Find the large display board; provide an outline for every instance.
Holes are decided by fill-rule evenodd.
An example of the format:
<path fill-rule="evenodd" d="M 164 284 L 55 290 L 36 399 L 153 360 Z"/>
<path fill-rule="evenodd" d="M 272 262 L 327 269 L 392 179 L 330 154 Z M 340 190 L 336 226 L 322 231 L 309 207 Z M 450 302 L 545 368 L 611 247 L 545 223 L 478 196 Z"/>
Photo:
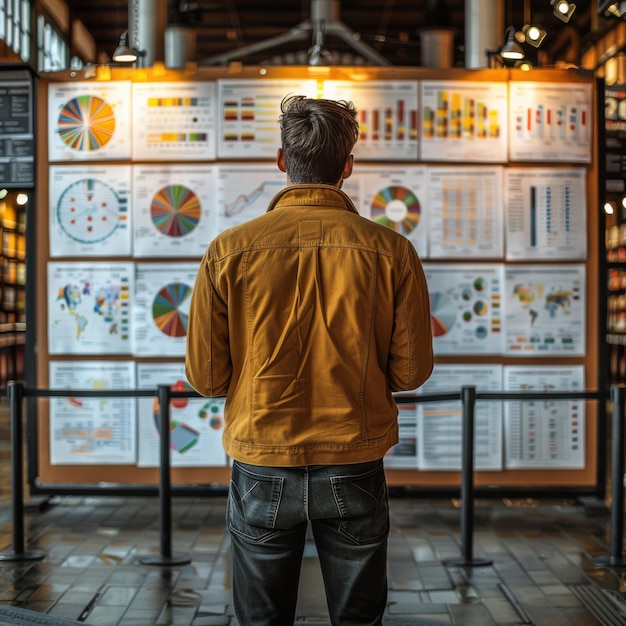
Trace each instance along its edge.
<path fill-rule="evenodd" d="M 362 215 L 409 238 L 423 260 L 429 286 L 436 361 L 434 377 L 417 393 L 457 391 L 465 384 L 479 389 L 598 389 L 598 218 L 593 212 L 598 183 L 595 82 L 588 77 L 557 70 L 534 71 L 532 78 L 515 70 L 430 70 L 419 68 L 359 68 L 360 81 L 353 80 L 349 68 L 328 68 L 324 76 L 306 68 L 266 68 L 262 79 L 256 68 L 243 68 L 237 76 L 218 68 L 200 68 L 192 78 L 186 71 L 112 68 L 91 80 L 62 74 L 41 82 L 39 116 L 48 145 L 40 151 L 39 172 L 38 241 L 38 317 L 32 321 L 38 337 L 37 385 L 61 387 L 63 372 L 71 374 L 67 386 L 103 384 L 103 390 L 122 380 L 143 389 L 164 384 L 178 390 L 189 388 L 183 369 L 187 308 L 202 254 L 216 233 L 261 214 L 286 181 L 274 162 L 279 140 L 277 121 L 281 96 L 295 93 L 352 100 L 359 111 L 361 130 L 354 173 L 344 187 Z M 507 403 L 481 402 L 478 411 L 476 486 L 504 490 L 552 487 L 591 493 L 597 489 L 600 463 L 598 406 L 592 402 L 526 409 Z M 63 430 L 79 408 L 68 401 L 37 401 L 34 489 L 55 489 L 102 484 L 155 485 L 159 434 L 154 401 L 141 398 L 124 419 L 122 402 L 104 403 L 88 414 L 90 431 L 111 433 L 111 441 L 81 462 L 74 448 L 81 445 Z M 400 443 L 384 458 L 390 484 L 449 490 L 460 485 L 460 404 L 453 402 L 400 405 Z M 222 453 L 223 399 L 195 399 L 172 405 L 173 483 L 196 486 L 228 483 L 229 461 Z M 552 445 L 538 449 L 530 424 L 541 421 L 558 423 L 547 431 Z M 95 373 L 99 365 L 116 375 L 110 382 Z M 564 115 L 569 125 L 563 133 L 552 127 Z M 519 117 L 534 125 L 518 129 Z"/>

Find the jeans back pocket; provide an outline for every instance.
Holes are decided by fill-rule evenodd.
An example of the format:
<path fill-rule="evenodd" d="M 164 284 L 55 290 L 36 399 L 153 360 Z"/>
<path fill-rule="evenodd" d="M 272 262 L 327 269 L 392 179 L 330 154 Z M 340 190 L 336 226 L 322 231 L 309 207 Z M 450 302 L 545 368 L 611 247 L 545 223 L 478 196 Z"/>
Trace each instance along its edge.
<path fill-rule="evenodd" d="M 378 541 L 387 535 L 389 526 L 388 491 L 382 461 L 379 466 L 362 474 L 331 476 L 331 483 L 334 496 L 341 520 L 339 531 L 356 543 L 369 543 Z"/>
<path fill-rule="evenodd" d="M 279 476 L 273 476 L 254 473 L 241 467 L 238 463 L 234 463 L 231 474 L 230 489 L 228 498 L 227 517 L 230 530 L 248 541 L 259 542 L 265 541 L 276 534 L 276 520 L 283 490 L 284 478 Z"/>

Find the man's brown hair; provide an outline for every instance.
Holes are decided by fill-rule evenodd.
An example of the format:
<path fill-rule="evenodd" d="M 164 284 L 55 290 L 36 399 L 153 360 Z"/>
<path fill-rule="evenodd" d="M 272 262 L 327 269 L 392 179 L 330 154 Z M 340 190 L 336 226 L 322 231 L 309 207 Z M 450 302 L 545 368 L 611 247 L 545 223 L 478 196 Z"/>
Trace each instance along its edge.
<path fill-rule="evenodd" d="M 342 177 L 344 167 L 358 138 L 359 126 L 356 117 L 356 110 L 352 102 L 308 98 L 304 96 L 289 96 L 282 100 L 279 120 L 286 172 L 292 184 L 309 183 L 336 184 Z"/>

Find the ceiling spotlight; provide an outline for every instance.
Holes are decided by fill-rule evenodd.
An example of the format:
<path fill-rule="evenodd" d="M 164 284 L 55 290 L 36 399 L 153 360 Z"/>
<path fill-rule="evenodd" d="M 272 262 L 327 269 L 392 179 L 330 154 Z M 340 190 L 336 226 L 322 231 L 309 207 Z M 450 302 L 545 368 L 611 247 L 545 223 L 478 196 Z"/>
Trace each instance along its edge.
<path fill-rule="evenodd" d="M 504 61 L 516 61 L 524 58 L 524 51 L 515 39 L 515 28 L 511 26 L 506 29 L 506 40 L 504 44 L 500 49 L 500 55 Z"/>
<path fill-rule="evenodd" d="M 532 63 L 524 59 L 525 60 L 519 60 L 515 62 L 514 67 L 523 71 L 530 71 L 534 68 L 533 67 Z"/>
<path fill-rule="evenodd" d="M 121 36 L 117 47 L 114 52 L 112 56 L 112 60 L 116 62 L 128 63 L 137 61 L 137 56 L 133 50 L 129 47 L 127 41 L 128 35 L 128 31 L 125 31 Z"/>
<path fill-rule="evenodd" d="M 522 29 L 525 37 L 525 42 L 536 48 L 540 46 L 547 34 L 545 30 L 542 29 L 535 25 L 526 24 Z"/>
<path fill-rule="evenodd" d="M 132 48 L 128 44 L 128 31 L 125 31 L 120 38 L 119 43 L 112 56 L 112 61 L 120 63 L 134 63 L 139 57 L 143 57 L 146 55 L 146 51 L 138 51 Z"/>
<path fill-rule="evenodd" d="M 562 21 L 568 23 L 576 8 L 576 5 L 565 0 L 551 0 L 551 4 L 553 7 L 553 14 Z"/>
<path fill-rule="evenodd" d="M 626 1 L 621 1 L 617 2 L 613 0 L 606 0 L 598 3 L 598 14 L 607 17 L 615 16 L 616 17 L 622 17 L 626 16 Z"/>

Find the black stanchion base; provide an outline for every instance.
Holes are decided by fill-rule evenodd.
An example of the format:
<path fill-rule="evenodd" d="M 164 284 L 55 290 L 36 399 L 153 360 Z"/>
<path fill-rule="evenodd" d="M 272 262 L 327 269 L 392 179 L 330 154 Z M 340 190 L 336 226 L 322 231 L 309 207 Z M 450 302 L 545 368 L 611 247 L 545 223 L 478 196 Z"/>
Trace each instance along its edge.
<path fill-rule="evenodd" d="M 144 557 L 139 559 L 140 563 L 147 565 L 171 566 L 184 565 L 191 563 L 191 558 L 183 555 L 173 555 L 169 557 L 158 555 L 152 555 L 154 556 Z"/>
<path fill-rule="evenodd" d="M 492 565 L 493 561 L 489 559 L 473 559 L 469 560 L 462 558 L 458 558 L 456 559 L 447 559 L 443 561 L 445 565 L 461 566 L 476 567 L 487 566 Z"/>
<path fill-rule="evenodd" d="M 592 562 L 596 565 L 604 567 L 626 568 L 626 560 L 621 557 L 603 556 L 592 559 Z"/>
<path fill-rule="evenodd" d="M 28 550 L 24 552 L 16 552 L 13 550 L 6 551 L 0 552 L 0 561 L 24 561 L 39 560 L 45 558 L 45 553 L 39 550 Z"/>

